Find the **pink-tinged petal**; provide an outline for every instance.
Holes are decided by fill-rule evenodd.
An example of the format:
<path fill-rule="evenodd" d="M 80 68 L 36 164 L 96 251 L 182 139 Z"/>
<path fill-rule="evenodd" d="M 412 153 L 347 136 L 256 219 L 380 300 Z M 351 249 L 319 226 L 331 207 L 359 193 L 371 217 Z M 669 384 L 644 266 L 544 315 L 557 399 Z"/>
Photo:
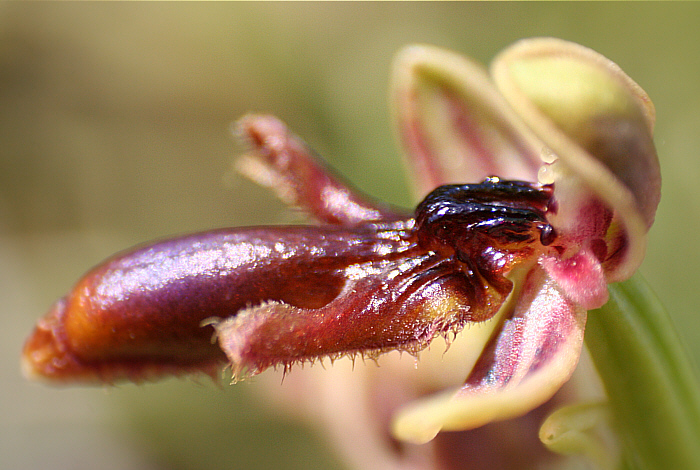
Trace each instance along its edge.
<path fill-rule="evenodd" d="M 561 288 L 540 269 L 534 268 L 528 275 L 511 316 L 505 319 L 502 329 L 487 348 L 462 388 L 414 402 L 400 412 L 394 422 L 393 431 L 397 438 L 413 442 L 428 442 L 441 430 L 463 430 L 476 428 L 490 422 L 508 419 L 524 414 L 548 400 L 569 378 L 575 369 L 581 350 L 587 312 L 564 295 Z"/>
<path fill-rule="evenodd" d="M 548 182 L 555 182 L 555 195 L 559 212 L 550 219 L 567 246 L 566 258 L 579 249 L 587 249 L 599 256 L 608 282 L 628 278 L 640 264 L 645 250 L 645 234 L 653 220 L 660 196 L 660 171 L 652 138 L 654 109 L 646 93 L 612 62 L 594 51 L 573 43 L 550 38 L 521 40 L 500 54 L 491 66 L 494 79 L 500 91 L 523 120 L 551 150 L 550 163 L 539 175 Z M 576 246 L 575 240 L 583 230 L 590 230 L 593 225 L 600 230 L 587 240 L 588 246 Z M 592 221 L 580 215 L 597 204 L 600 219 Z"/>
<path fill-rule="evenodd" d="M 392 80 L 392 103 L 398 136 L 404 148 L 420 197 L 441 184 L 475 182 L 494 175 L 507 179 L 536 181 L 537 172 L 542 163 L 540 156 L 542 145 L 520 121 L 496 90 L 483 67 L 462 56 L 435 47 L 416 45 L 407 48 L 400 52 L 394 64 Z"/>
<path fill-rule="evenodd" d="M 318 220 L 326 223 L 351 225 L 366 221 L 406 219 L 407 214 L 383 204 L 373 201 L 333 174 L 325 164 L 319 160 L 300 138 L 290 132 L 284 124 L 273 116 L 259 115 L 249 115 L 239 120 L 236 126 L 236 133 L 251 146 L 251 151 L 238 160 L 237 169 L 246 176 L 260 185 L 272 189 L 283 202 L 306 210 Z"/>

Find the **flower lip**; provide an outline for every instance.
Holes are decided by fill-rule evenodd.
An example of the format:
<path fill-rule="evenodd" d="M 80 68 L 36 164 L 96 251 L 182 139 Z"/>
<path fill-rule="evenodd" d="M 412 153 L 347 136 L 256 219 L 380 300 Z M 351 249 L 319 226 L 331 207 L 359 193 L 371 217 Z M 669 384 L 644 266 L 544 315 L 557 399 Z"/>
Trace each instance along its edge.
<path fill-rule="evenodd" d="M 47 315 L 38 322 L 33 333 L 24 346 L 24 352 L 22 356 L 22 372 L 27 378 L 57 377 L 66 373 L 72 377 L 75 375 L 71 372 L 77 365 L 70 359 L 65 342 L 61 338 L 61 319 L 66 306 L 66 299 L 61 299 L 54 304 Z"/>
<path fill-rule="evenodd" d="M 76 340 L 75 335 L 71 336 L 66 330 L 66 317 L 71 306 L 67 296 L 55 302 L 47 314 L 38 321 L 31 335 L 24 345 L 21 360 L 22 375 L 30 379 L 44 381 L 53 385 L 68 385 L 76 383 L 87 384 L 113 384 L 121 381 L 128 380 L 136 383 L 155 380 L 168 376 L 180 376 L 192 373 L 202 373 L 213 378 L 219 374 L 222 363 L 222 354 L 212 345 L 213 356 L 204 360 L 199 356 L 191 358 L 182 357 L 174 360 L 166 356 L 146 358 L 140 361 L 136 358 L 125 357 L 108 360 L 90 360 L 83 357 L 72 347 L 71 342 Z"/>

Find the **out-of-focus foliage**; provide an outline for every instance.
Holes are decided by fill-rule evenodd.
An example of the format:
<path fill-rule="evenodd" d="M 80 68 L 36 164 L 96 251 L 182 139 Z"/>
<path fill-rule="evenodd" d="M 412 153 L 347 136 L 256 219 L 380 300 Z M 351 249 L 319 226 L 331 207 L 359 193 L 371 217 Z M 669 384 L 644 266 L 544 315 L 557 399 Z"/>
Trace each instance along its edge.
<path fill-rule="evenodd" d="M 156 237 L 223 226 L 297 221 L 269 193 L 229 173 L 230 163 L 237 150 L 229 134 L 228 124 L 248 111 L 276 113 L 346 176 L 369 193 L 398 204 L 411 205 L 388 121 L 387 86 L 391 57 L 404 44 L 420 42 L 446 47 L 487 63 L 501 48 L 522 37 L 552 35 L 583 44 L 614 60 L 649 93 L 657 108 L 656 140 L 664 178 L 663 195 L 642 271 L 668 308 L 696 362 L 700 359 L 699 272 L 700 194 L 700 31 L 700 4 L 459 3 L 439 4 L 86 4 L 4 3 L 0 7 L 0 250 L 1 335 L 0 466 L 14 469 L 67 468 L 174 469 L 343 468 L 310 434 L 262 406 L 256 383 L 220 388 L 184 381 L 109 390 L 53 389 L 23 382 L 17 367 L 21 343 L 36 318 L 89 267 L 115 251 Z"/>

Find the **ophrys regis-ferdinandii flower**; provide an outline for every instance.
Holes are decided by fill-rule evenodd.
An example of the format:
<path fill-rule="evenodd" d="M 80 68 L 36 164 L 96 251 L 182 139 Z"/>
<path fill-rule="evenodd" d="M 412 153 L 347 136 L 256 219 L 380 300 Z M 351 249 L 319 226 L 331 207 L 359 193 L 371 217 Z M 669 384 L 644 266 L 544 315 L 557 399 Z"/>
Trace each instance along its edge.
<path fill-rule="evenodd" d="M 23 358 L 26 374 L 59 383 L 137 381 L 197 371 L 213 374 L 227 361 L 237 378 L 254 375 L 268 368 L 348 355 L 370 357 L 396 350 L 417 354 L 442 337 L 452 347 L 444 354 L 445 375 L 461 374 L 459 386 L 410 402 L 435 385 L 397 386 L 390 426 L 396 439 L 427 443 L 441 430 L 464 430 L 523 415 L 549 400 L 571 376 L 581 352 L 587 311 L 602 306 L 608 298 L 607 284 L 627 279 L 640 265 L 660 194 L 660 174 L 652 138 L 654 108 L 644 91 L 609 60 L 584 47 L 554 39 L 530 39 L 515 44 L 495 58 L 490 76 L 481 66 L 452 53 L 428 46 L 410 46 L 399 55 L 394 68 L 392 98 L 398 131 L 422 201 L 413 213 L 376 203 L 331 174 L 281 122 L 269 116 L 247 116 L 237 126 L 253 149 L 238 162 L 242 172 L 274 190 L 286 203 L 303 208 L 318 221 L 318 225 L 225 229 L 171 239 L 118 254 L 92 270 L 40 321 L 25 346 Z M 217 343 L 210 342 L 213 325 Z"/>

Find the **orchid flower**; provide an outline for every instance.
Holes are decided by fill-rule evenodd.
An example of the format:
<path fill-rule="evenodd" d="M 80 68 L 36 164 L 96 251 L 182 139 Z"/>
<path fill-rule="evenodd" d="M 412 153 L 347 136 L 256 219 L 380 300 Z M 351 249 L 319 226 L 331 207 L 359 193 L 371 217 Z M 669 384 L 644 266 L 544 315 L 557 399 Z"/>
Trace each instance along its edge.
<path fill-rule="evenodd" d="M 295 364 L 347 357 L 377 358 L 392 351 L 439 357 L 413 383 L 401 382 L 408 372 L 393 366 L 363 372 L 377 412 L 362 412 L 365 436 L 377 436 L 383 443 L 370 442 L 365 450 L 386 468 L 389 430 L 397 441 L 426 444 L 442 431 L 464 431 L 527 415 L 552 398 L 571 377 L 582 353 L 587 312 L 607 304 L 609 284 L 629 279 L 641 263 L 660 194 L 660 171 L 653 142 L 654 108 L 646 93 L 611 61 L 582 46 L 549 38 L 520 41 L 498 55 L 489 72 L 467 58 L 429 46 L 411 46 L 400 53 L 394 66 L 392 96 L 396 125 L 421 202 L 413 213 L 372 201 L 332 174 L 296 136 L 274 117 L 253 115 L 240 120 L 237 129 L 252 148 L 237 164 L 242 173 L 275 191 L 284 202 L 305 209 L 319 225 L 226 229 L 167 240 L 119 254 L 89 272 L 37 325 L 23 352 L 25 373 L 59 383 L 137 381 L 197 371 L 215 374 L 223 363 L 229 363 L 236 381 L 279 366 L 286 372 Z M 551 436 L 600 412 L 601 408 L 564 408 L 550 418 L 543 437 L 554 451 L 571 449 Z M 338 393 L 342 404 L 352 403 L 359 390 Z M 412 468 L 439 468 L 424 455 Z M 380 389 L 395 386 L 390 398 L 378 399 Z"/>

